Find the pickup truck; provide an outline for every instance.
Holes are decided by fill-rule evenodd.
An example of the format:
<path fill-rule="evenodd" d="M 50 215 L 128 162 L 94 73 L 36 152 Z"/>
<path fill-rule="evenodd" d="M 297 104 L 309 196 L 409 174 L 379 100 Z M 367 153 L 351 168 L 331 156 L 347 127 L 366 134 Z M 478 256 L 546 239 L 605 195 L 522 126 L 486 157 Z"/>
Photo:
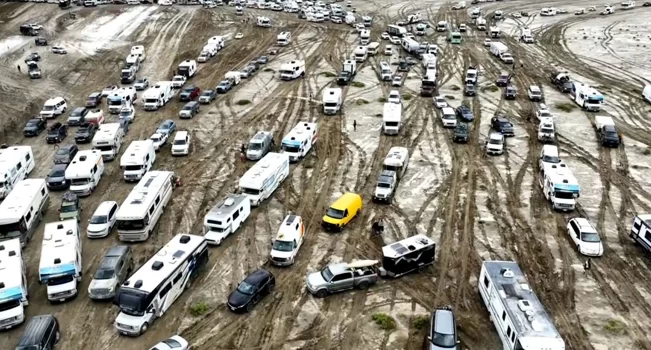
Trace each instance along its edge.
<path fill-rule="evenodd" d="M 572 87 L 571 81 L 569 76 L 567 73 L 555 71 L 551 75 L 551 82 L 559 91 L 563 93 L 567 93 L 571 91 Z"/>
<path fill-rule="evenodd" d="M 398 180 L 397 175 L 395 171 L 389 170 L 383 170 L 380 175 L 377 179 L 376 186 L 373 196 L 373 201 L 379 202 L 390 203 L 393 198 L 397 186 Z"/>
<path fill-rule="evenodd" d="M 344 71 L 341 71 L 337 79 L 337 85 L 341 85 L 340 86 L 344 85 L 348 85 L 348 83 L 352 80 L 352 76 L 351 72 L 343 70 Z"/>
<path fill-rule="evenodd" d="M 603 116 L 595 116 L 595 127 L 597 134 L 597 138 L 602 146 L 611 147 L 619 147 L 621 142 L 621 138 L 616 128 L 613 120 L 611 117 Z"/>
<path fill-rule="evenodd" d="M 307 275 L 306 280 L 306 287 L 309 292 L 317 297 L 322 298 L 332 293 L 348 290 L 356 288 L 363 290 L 376 283 L 379 277 L 377 268 L 378 260 L 361 260 L 348 263 L 334 263 L 327 266 L 319 272 L 314 272 Z"/>

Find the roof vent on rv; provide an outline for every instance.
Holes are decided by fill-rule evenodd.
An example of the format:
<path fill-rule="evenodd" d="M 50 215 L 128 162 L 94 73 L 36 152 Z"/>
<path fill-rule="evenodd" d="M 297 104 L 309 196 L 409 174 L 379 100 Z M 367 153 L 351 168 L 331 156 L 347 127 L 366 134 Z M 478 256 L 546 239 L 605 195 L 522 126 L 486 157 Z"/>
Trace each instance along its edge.
<path fill-rule="evenodd" d="M 234 199 L 232 198 L 227 198 L 224 203 L 225 206 L 232 206 L 234 203 Z"/>
<path fill-rule="evenodd" d="M 152 270 L 157 271 L 159 271 L 163 266 L 164 265 L 163 262 L 159 261 L 155 261 L 152 265 Z"/>
<path fill-rule="evenodd" d="M 528 313 L 528 311 L 532 311 L 533 309 L 533 307 L 529 301 L 525 299 L 517 301 L 517 304 L 520 310 L 526 313 Z"/>
<path fill-rule="evenodd" d="M 182 235 L 180 238 L 180 242 L 181 244 L 185 244 L 189 242 L 191 238 L 191 237 L 187 235 Z"/>
<path fill-rule="evenodd" d="M 8 256 L 16 256 L 16 251 L 12 250 L 13 251 L 9 251 Z"/>
<path fill-rule="evenodd" d="M 293 135 L 291 138 L 291 140 L 295 140 L 296 139 Z"/>
<path fill-rule="evenodd" d="M 417 250 L 416 249 L 416 247 L 412 245 L 408 245 L 407 248 L 411 251 Z"/>
<path fill-rule="evenodd" d="M 5 288 L 5 284 L 2 282 L 0 282 L 0 289 Z"/>
<path fill-rule="evenodd" d="M 73 234 L 73 230 L 68 230 L 66 233 L 66 235 L 72 235 Z"/>
<path fill-rule="evenodd" d="M 63 226 L 63 225 L 64 224 L 58 224 L 57 226 L 57 230 L 65 228 Z"/>
<path fill-rule="evenodd" d="M 569 183 L 567 179 L 563 179 L 562 182 L 565 183 Z"/>
<path fill-rule="evenodd" d="M 134 288 L 138 288 L 142 287 L 143 283 L 143 281 L 141 280 L 137 280 L 134 285 Z"/>
<path fill-rule="evenodd" d="M 5 246 L 4 245 L 0 245 L 0 251 L 1 251 L 5 250 Z"/>
<path fill-rule="evenodd" d="M 503 277 L 509 278 L 513 278 L 514 276 L 514 274 L 512 270 L 507 268 L 505 268 L 501 270 L 501 275 L 502 273 Z"/>
<path fill-rule="evenodd" d="M 55 258 L 54 260 L 54 264 L 60 264 L 61 262 L 60 258 Z"/>
<path fill-rule="evenodd" d="M 82 156 L 81 155 L 79 159 L 80 161 L 84 161 L 88 158 L 84 155 L 83 155 Z"/>

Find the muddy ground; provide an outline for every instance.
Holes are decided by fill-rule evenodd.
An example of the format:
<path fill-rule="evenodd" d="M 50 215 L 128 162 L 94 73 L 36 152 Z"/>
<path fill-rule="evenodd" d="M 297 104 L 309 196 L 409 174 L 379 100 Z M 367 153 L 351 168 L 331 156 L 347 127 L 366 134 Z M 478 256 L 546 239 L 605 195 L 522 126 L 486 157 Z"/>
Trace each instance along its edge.
<path fill-rule="evenodd" d="M 424 40 L 441 45 L 439 89 L 453 107 L 466 103 L 476 112 L 468 145 L 452 144 L 450 131 L 442 128 L 430 99 L 418 96 L 422 67 L 412 69 L 400 93 L 413 97 L 403 102 L 405 127 L 397 138 L 381 135 L 381 101 L 391 88 L 378 80 L 378 63 L 389 58 L 381 55 L 368 59 L 354 79 L 364 85 L 346 87 L 344 113 L 332 118 L 321 114 L 321 91 L 335 82 L 329 73 L 337 73 L 358 41 L 356 32 L 346 25 L 308 23 L 291 14 L 245 9 L 247 19 L 263 13 L 273 19 L 273 29 L 262 29 L 243 23 L 230 6 L 207 10 L 196 7 L 105 6 L 92 9 L 73 8 L 76 20 L 52 4 L 17 3 L 0 5 L 1 141 L 31 145 L 38 161 L 33 178 L 47 175 L 55 149 L 41 137 L 28 139 L 21 137 L 23 123 L 38 112 L 47 97 L 64 96 L 72 108 L 82 104 L 89 93 L 119 80 L 119 65 L 133 44 L 144 44 L 148 56 L 139 74 L 155 81 L 170 79 L 175 66 L 183 59 L 196 57 L 209 36 L 243 33 L 244 39 L 227 41 L 225 49 L 201 68 L 191 82 L 203 89 L 216 86 L 227 71 L 239 69 L 274 45 L 278 31 L 291 30 L 294 40 L 263 69 L 209 106 L 192 120 L 178 120 L 181 103 L 175 100 L 157 112 L 138 111 L 125 143 L 150 136 L 161 121 L 170 118 L 195 136 L 190 157 L 172 158 L 168 147 L 159 154 L 154 168 L 176 171 L 184 180 L 150 240 L 133 246 L 138 266 L 178 232 L 201 233 L 203 214 L 236 186 L 239 178 L 251 164 L 239 161 L 238 147 L 259 130 L 272 130 L 277 143 L 300 120 L 318 121 L 320 142 L 307 158 L 291 168 L 291 176 L 267 203 L 254 210 L 242 230 L 211 251 L 210 268 L 145 335 L 135 339 L 118 336 L 112 324 L 119 310 L 110 303 L 91 302 L 85 292 L 101 256 L 118 237 L 83 241 L 84 278 L 77 299 L 60 305 L 48 304 L 45 287 L 36 283 L 42 226 L 26 250 L 30 294 L 27 315 L 54 313 L 62 323 L 62 349 L 145 348 L 175 333 L 186 337 L 196 349 L 420 349 L 426 332 L 413 322 L 437 306 L 450 305 L 456 310 L 462 349 L 497 349 L 502 347 L 476 290 L 476 279 L 483 259 L 505 259 L 519 262 L 570 349 L 651 349 L 648 327 L 651 317 L 649 258 L 627 238 L 632 216 L 650 211 L 651 124 L 647 118 L 651 109 L 639 96 L 643 85 L 650 82 L 648 25 L 641 19 L 651 17 L 651 9 L 641 7 L 602 18 L 595 11 L 582 16 L 571 15 L 577 8 L 595 5 L 587 2 L 567 8 L 570 14 L 548 17 L 511 18 L 510 12 L 539 11 L 542 6 L 566 6 L 560 2 L 529 4 L 519 1 L 480 4 L 487 16 L 499 8 L 508 14 L 499 24 L 516 59 L 515 82 L 521 94 L 516 101 L 506 101 L 492 83 L 500 72 L 515 70 L 498 62 L 482 45 L 485 34 L 471 26 L 460 46 L 448 46 L 443 35 L 429 30 Z M 304 275 L 332 261 L 380 258 L 383 245 L 419 232 L 438 241 L 436 265 L 425 272 L 382 282 L 365 292 L 349 292 L 318 300 L 304 291 Z M 558 146 L 583 188 L 577 212 L 568 215 L 553 212 L 540 191 L 535 175 L 540 147 L 532 117 L 536 106 L 525 98 L 527 86 L 541 83 L 547 104 L 557 116 Z M 594 114 L 561 107 L 571 101 L 548 85 L 549 74 L 555 67 L 567 70 L 573 77 L 593 84 L 607 97 L 603 113 L 613 116 L 624 134 L 625 144 L 617 149 L 603 149 L 596 142 L 592 124 Z M 453 11 L 449 2 L 352 1 L 359 14 L 374 15 L 373 36 L 377 42 L 385 26 L 420 11 L 431 25 L 443 19 L 453 24 L 470 23 L 466 10 Z M 294 266 L 282 269 L 266 266 L 270 243 L 283 217 L 289 212 L 301 215 L 307 223 L 307 239 Z M 247 273 L 263 265 L 277 276 L 277 290 L 247 315 L 232 315 L 225 306 L 227 295 Z M 370 203 L 375 179 L 390 146 L 406 146 L 411 154 L 410 166 L 392 205 Z M 586 271 L 564 228 L 567 217 L 585 215 L 597 226 L 605 245 L 605 256 L 592 261 L 592 270 Z M 365 199 L 363 214 L 340 235 L 322 232 L 319 223 L 327 205 L 346 190 L 360 193 Z M 133 186 L 122 182 L 118 162 L 108 163 L 98 191 L 84 201 L 84 222 L 102 200 L 123 201 Z M 506 113 L 515 124 L 516 137 L 509 140 L 506 154 L 496 157 L 484 157 L 482 149 L 492 115 Z M 45 47 L 34 48 L 32 38 L 18 36 L 18 25 L 34 21 L 43 25 L 51 44 L 66 45 L 70 54 L 56 57 Z M 276 72 L 284 61 L 306 59 L 307 77 L 293 82 L 281 82 Z M 466 99 L 459 88 L 469 64 L 480 66 L 479 94 Z M 28 80 L 22 60 L 32 50 L 42 55 L 43 80 Z M 387 312 L 398 321 L 395 331 L 381 331 L 370 319 L 375 312 Z M 388 227 L 384 237 L 370 237 L 369 227 L 376 218 L 383 218 Z M 522 26 L 532 27 L 537 43 L 528 45 L 516 41 Z M 0 334 L 0 344 L 14 344 L 24 327 Z M 197 302 L 207 302 L 210 311 L 196 318 L 188 310 Z M 45 221 L 56 221 L 60 194 L 55 194 Z"/>

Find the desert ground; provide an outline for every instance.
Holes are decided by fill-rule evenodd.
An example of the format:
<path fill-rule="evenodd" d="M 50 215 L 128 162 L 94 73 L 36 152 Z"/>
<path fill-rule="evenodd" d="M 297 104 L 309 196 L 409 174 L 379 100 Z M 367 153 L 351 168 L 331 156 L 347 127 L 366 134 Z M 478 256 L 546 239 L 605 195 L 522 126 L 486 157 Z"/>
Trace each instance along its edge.
<path fill-rule="evenodd" d="M 194 136 L 191 155 L 173 158 L 168 147 L 158 154 L 154 169 L 175 171 L 182 179 L 153 236 L 145 242 L 132 245 L 138 267 L 177 233 L 202 233 L 203 214 L 227 194 L 235 191 L 240 176 L 254 163 L 240 161 L 239 148 L 259 130 L 273 131 L 276 144 L 299 121 L 317 121 L 320 140 L 308 157 L 290 168 L 290 176 L 270 199 L 254 210 L 241 230 L 210 251 L 209 268 L 145 334 L 136 338 L 120 336 L 112 325 L 119 309 L 110 303 L 90 301 L 86 289 L 106 248 L 119 242 L 116 233 L 105 239 L 83 241 L 84 276 L 77 299 L 61 304 L 48 304 L 45 286 L 37 284 L 43 224 L 25 250 L 30 292 L 27 315 L 54 314 L 62 325 L 61 349 L 144 349 L 176 333 L 189 340 L 194 349 L 421 349 L 427 331 L 413 322 L 439 306 L 450 305 L 456 312 L 462 350 L 501 349 L 501 344 L 476 288 L 482 260 L 517 260 L 570 349 L 651 349 L 651 264 L 641 247 L 633 245 L 628 236 L 633 216 L 651 212 L 651 121 L 651 107 L 640 97 L 643 86 L 651 82 L 651 8 L 641 6 L 602 17 L 598 13 L 605 2 L 514 1 L 486 2 L 456 11 L 448 1 L 352 1 L 358 15 L 373 16 L 372 40 L 387 44 L 379 36 L 388 26 L 418 11 L 431 26 L 443 19 L 452 24 L 470 23 L 469 8 L 479 5 L 488 19 L 495 10 L 503 10 L 506 18 L 498 23 L 516 60 L 515 70 L 494 58 L 482 44 L 487 34 L 470 25 L 460 46 L 446 43 L 446 34 L 429 30 L 421 40 L 440 45 L 438 89 L 452 107 L 467 103 L 475 113 L 469 144 L 453 144 L 450 130 L 443 128 L 431 98 L 419 97 L 421 65 L 413 66 L 402 88 L 404 127 L 399 136 L 382 135 L 382 100 L 392 88 L 379 80 L 378 62 L 388 60 L 397 65 L 399 53 L 373 56 L 363 64 L 355 79 L 360 84 L 344 87 L 345 105 L 340 116 L 324 116 L 321 105 L 322 89 L 336 85 L 335 76 L 358 42 L 357 32 L 347 24 L 313 23 L 298 18 L 296 14 L 245 8 L 245 17 L 237 17 L 232 6 L 205 9 L 200 6 L 112 5 L 64 10 L 47 3 L 3 3 L 0 7 L 0 142 L 32 146 L 38 164 L 31 177 L 47 176 L 55 149 L 41 137 L 24 139 L 21 128 L 51 96 L 66 97 L 70 108 L 83 105 L 89 93 L 119 82 L 119 70 L 132 45 L 144 45 L 148 56 L 138 75 L 151 81 L 170 80 L 179 62 L 196 58 L 207 39 L 215 35 L 229 36 L 224 49 L 200 68 L 191 83 L 203 89 L 215 87 L 227 71 L 239 70 L 274 46 L 279 31 L 291 31 L 294 40 L 259 71 L 186 121 L 176 116 L 183 104 L 175 99 L 156 112 L 145 112 L 140 105 L 122 150 L 133 140 L 148 138 L 162 120 L 171 119 Z M 304 289 L 304 276 L 331 262 L 381 258 L 381 246 L 422 232 L 437 242 L 436 263 L 424 272 L 381 281 L 367 291 L 352 291 L 317 299 Z M 536 140 L 535 105 L 525 97 L 528 85 L 542 85 L 547 105 L 557 117 L 557 141 L 561 155 L 579 181 L 582 191 L 577 210 L 570 214 L 554 213 L 539 187 L 537 178 L 540 143 Z M 591 84 L 604 94 L 606 101 L 600 114 L 613 116 L 624 137 L 624 144 L 614 150 L 600 147 L 593 130 L 594 115 L 577 108 L 556 108 L 572 102 L 548 83 L 551 70 L 567 70 L 571 77 Z M 308 236 L 294 266 L 278 269 L 267 264 L 271 238 L 288 212 L 304 217 Z M 248 273 L 262 266 L 277 276 L 277 289 L 246 315 L 232 314 L 226 306 L 227 296 Z M 389 206 L 370 202 L 381 164 L 391 146 L 407 146 L 412 160 L 394 201 Z M 599 229 L 605 248 L 604 257 L 592 259 L 592 268 L 587 272 L 565 228 L 568 217 L 585 216 Z M 326 207 L 348 190 L 364 197 L 363 214 L 341 233 L 327 233 L 319 226 Z M 83 200 L 83 225 L 100 202 L 111 199 L 122 203 L 134 185 L 124 183 L 118 161 L 108 163 L 98 191 Z M 491 116 L 505 113 L 515 125 L 515 137 L 507 140 L 507 151 L 502 156 L 484 156 L 483 146 Z M 48 47 L 34 47 L 33 37 L 19 35 L 19 25 L 36 22 L 42 25 L 51 45 L 65 45 L 68 55 L 53 55 Z M 294 59 L 306 60 L 306 78 L 288 82 L 278 79 L 280 65 Z M 520 97 L 508 102 L 493 82 L 501 71 L 511 71 Z M 463 97 L 465 69 L 472 64 L 480 69 L 477 96 Z M 40 52 L 43 79 L 29 80 L 23 60 L 29 52 Z M 370 318 L 379 311 L 395 317 L 396 330 L 382 331 Z M 1 347 L 10 349 L 22 333 L 23 326 L 0 334 Z M 537 13 L 545 6 L 566 6 L 569 14 L 541 18 Z M 57 220 L 61 194 L 54 192 L 45 223 Z M 517 40 L 523 25 L 532 29 L 536 43 L 526 45 Z M 388 225 L 383 236 L 370 235 L 371 223 L 381 217 Z M 207 313 L 194 317 L 188 310 L 199 301 L 210 305 Z M 255 27 L 258 14 L 272 18 L 272 28 Z M 597 5 L 598 11 L 574 17 L 575 9 Z M 511 13 L 529 10 L 531 17 L 514 18 Z"/>

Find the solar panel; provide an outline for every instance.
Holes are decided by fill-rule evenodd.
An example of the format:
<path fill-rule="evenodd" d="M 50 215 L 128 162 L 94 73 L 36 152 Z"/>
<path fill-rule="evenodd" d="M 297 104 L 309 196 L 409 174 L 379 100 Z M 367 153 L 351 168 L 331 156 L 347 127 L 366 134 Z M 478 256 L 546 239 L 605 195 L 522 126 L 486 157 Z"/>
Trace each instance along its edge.
<path fill-rule="evenodd" d="M 148 182 L 146 182 L 144 187 L 149 187 L 150 184 L 155 180 L 157 176 L 152 176 L 146 181 Z"/>
<path fill-rule="evenodd" d="M 390 246 L 397 254 L 401 255 L 408 251 L 409 250 L 400 243 L 395 243 Z"/>
<path fill-rule="evenodd" d="M 177 250 L 173 255 L 173 257 L 177 259 L 183 256 L 185 252 L 182 250 Z"/>

